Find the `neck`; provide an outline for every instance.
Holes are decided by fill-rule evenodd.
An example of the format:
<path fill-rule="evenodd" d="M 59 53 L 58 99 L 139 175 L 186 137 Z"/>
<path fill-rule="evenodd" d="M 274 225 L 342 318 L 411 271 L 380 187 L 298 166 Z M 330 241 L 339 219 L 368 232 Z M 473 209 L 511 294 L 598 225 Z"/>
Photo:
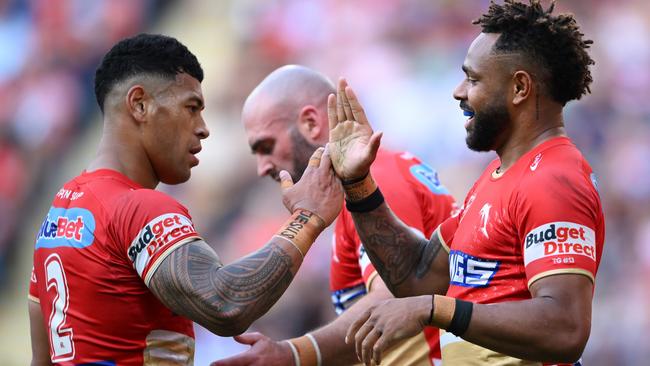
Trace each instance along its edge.
<path fill-rule="evenodd" d="M 552 138 L 562 136 L 566 136 L 561 110 L 551 113 L 547 113 L 547 116 L 541 115 L 538 119 L 535 113 L 529 118 L 524 119 L 524 122 L 520 123 L 515 122 L 515 126 L 520 126 L 520 128 L 515 128 L 511 135 L 502 146 L 496 149 L 501 162 L 499 170 L 502 173 L 512 166 L 522 156 L 540 144 Z"/>
<path fill-rule="evenodd" d="M 144 150 L 140 146 L 128 133 L 123 133 L 124 129 L 112 128 L 112 123 L 105 121 L 103 134 L 96 154 L 94 158 L 88 166 L 86 170 L 90 172 L 99 169 L 109 169 L 117 171 L 123 174 L 133 181 L 146 188 L 154 189 L 158 185 L 159 181 Z"/>

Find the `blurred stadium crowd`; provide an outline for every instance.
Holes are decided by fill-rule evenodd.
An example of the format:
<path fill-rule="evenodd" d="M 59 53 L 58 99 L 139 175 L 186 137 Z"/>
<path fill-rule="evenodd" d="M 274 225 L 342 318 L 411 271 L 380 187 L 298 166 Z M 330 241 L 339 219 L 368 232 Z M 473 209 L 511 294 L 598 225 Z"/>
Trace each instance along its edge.
<path fill-rule="evenodd" d="M 161 187 L 189 207 L 198 230 L 226 262 L 261 246 L 288 215 L 280 203 L 278 185 L 269 179 L 259 180 L 238 116 L 245 97 L 266 74 L 282 64 L 301 63 L 333 77 L 345 76 L 357 91 L 375 128 L 384 131 L 384 146 L 413 152 L 438 170 L 441 178 L 459 201 L 493 155 L 470 152 L 465 145 L 462 113 L 450 93 L 463 77 L 460 67 L 468 46 L 479 30 L 470 23 L 487 8 L 487 0 L 358 0 L 188 1 L 124 0 L 0 0 L 0 169 L 5 177 L 0 182 L 0 349 L 8 364 L 25 364 L 29 359 L 26 295 L 34 236 L 53 195 L 63 182 L 80 172 L 93 155 L 102 123 L 92 90 L 94 70 L 100 58 L 116 40 L 142 31 L 174 35 L 197 55 L 207 74 L 203 86 L 207 104 L 204 116 L 212 132 L 189 183 Z M 650 269 L 650 102 L 650 2 L 643 0 L 559 0 L 558 9 L 575 13 L 587 37 L 595 41 L 591 51 L 594 59 L 592 94 L 569 105 L 565 118 L 569 134 L 597 172 L 607 223 L 605 252 L 597 279 L 591 336 L 584 358 L 586 365 L 641 365 L 650 360 L 650 346 L 644 336 L 650 325 L 650 287 L 644 283 Z M 294 284 L 272 311 L 252 326 L 274 338 L 293 337 L 333 318 L 328 288 L 330 233 L 324 233 L 309 255 Z M 197 328 L 197 366 L 242 349 L 231 340 L 212 336 Z"/>

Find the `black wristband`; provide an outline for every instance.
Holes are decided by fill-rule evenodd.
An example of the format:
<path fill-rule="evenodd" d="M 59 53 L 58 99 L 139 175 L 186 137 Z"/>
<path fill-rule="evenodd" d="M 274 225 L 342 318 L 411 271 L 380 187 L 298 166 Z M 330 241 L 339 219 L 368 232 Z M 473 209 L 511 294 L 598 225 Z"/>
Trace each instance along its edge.
<path fill-rule="evenodd" d="M 473 309 L 473 304 L 474 303 L 457 299 L 455 301 L 455 309 L 454 314 L 452 320 L 450 324 L 446 330 L 450 332 L 459 337 L 463 335 L 466 331 L 468 327 L 470 322 Z"/>
<path fill-rule="evenodd" d="M 369 172 L 366 173 L 366 174 L 361 177 L 348 180 L 341 180 L 342 185 L 348 185 L 358 183 L 362 181 L 368 176 Z"/>
<path fill-rule="evenodd" d="M 384 197 L 378 187 L 374 192 L 365 198 L 359 201 L 355 202 L 351 202 L 346 199 L 346 208 L 351 212 L 357 212 L 359 213 L 372 211 L 378 207 L 384 202 Z"/>
<path fill-rule="evenodd" d="M 427 324 L 428 325 L 430 326 L 433 325 L 434 310 L 435 304 L 435 293 L 434 295 L 430 295 L 432 296 L 431 303 L 431 308 Z"/>

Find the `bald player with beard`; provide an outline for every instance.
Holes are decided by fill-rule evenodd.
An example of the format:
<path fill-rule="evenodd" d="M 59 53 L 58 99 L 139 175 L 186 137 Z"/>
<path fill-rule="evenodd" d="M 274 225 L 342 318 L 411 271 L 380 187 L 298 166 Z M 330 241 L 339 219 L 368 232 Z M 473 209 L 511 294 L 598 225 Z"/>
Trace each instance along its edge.
<path fill-rule="evenodd" d="M 329 133 L 326 108 L 327 96 L 335 91 L 333 83 L 320 73 L 302 66 L 288 65 L 273 71 L 250 94 L 243 107 L 242 119 L 252 152 L 256 157 L 258 176 L 268 176 L 279 182 L 280 170 L 287 170 L 295 181 L 299 180 L 313 151 L 327 143 Z M 370 306 L 392 296 L 370 262 L 356 232 L 349 212 L 345 208 L 337 218 L 330 273 L 332 300 L 339 317 L 321 328 L 303 336 L 286 341 L 274 341 L 259 333 L 244 334 L 235 338 L 239 342 L 253 346 L 246 352 L 212 364 L 218 366 L 249 365 L 311 365 L 352 364 L 357 362 L 353 345 L 346 345 L 344 341 L 345 332 L 354 318 Z M 421 238 L 430 237 L 434 229 L 451 214 L 455 202 L 438 180 L 436 172 L 411 154 L 403 152 L 393 152 L 381 149 L 372 170 L 373 176 L 385 187 L 387 199 L 399 217 Z M 384 362 L 388 365 L 431 365 L 439 359 L 438 330 L 428 326 L 424 331 L 400 343 L 387 354 Z"/>

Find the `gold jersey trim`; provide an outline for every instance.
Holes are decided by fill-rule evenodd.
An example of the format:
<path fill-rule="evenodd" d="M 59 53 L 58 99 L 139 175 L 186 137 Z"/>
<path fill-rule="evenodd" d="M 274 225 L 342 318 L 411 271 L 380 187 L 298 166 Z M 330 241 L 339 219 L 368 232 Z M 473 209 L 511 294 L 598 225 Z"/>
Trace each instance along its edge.
<path fill-rule="evenodd" d="M 437 235 L 440 242 L 442 246 L 447 253 L 450 253 L 450 249 L 448 245 L 445 241 L 441 233 L 440 232 L 440 226 L 437 226 L 439 227 L 435 230 L 434 235 Z"/>
<path fill-rule="evenodd" d="M 595 283 L 592 273 L 587 270 L 582 269 L 578 268 L 566 268 L 560 269 L 550 270 L 539 273 L 531 278 L 528 282 L 528 289 L 536 281 L 542 278 L 554 275 L 563 274 L 576 274 L 583 275 L 587 277 L 594 283 Z"/>
<path fill-rule="evenodd" d="M 40 304 L 40 299 L 37 297 L 30 294 L 28 294 L 28 300 L 32 301 L 36 303 Z"/>
<path fill-rule="evenodd" d="M 202 240 L 202 238 L 197 236 L 193 236 L 181 240 L 167 248 L 154 262 L 151 266 L 144 279 L 145 285 L 148 286 L 151 279 L 153 275 L 156 271 L 164 259 L 176 249 L 182 245 L 189 243 L 196 240 Z"/>
<path fill-rule="evenodd" d="M 369 294 L 372 284 L 372 282 L 377 278 L 378 274 L 378 273 L 375 269 L 370 275 L 368 278 L 368 279 L 365 284 L 366 290 Z"/>

